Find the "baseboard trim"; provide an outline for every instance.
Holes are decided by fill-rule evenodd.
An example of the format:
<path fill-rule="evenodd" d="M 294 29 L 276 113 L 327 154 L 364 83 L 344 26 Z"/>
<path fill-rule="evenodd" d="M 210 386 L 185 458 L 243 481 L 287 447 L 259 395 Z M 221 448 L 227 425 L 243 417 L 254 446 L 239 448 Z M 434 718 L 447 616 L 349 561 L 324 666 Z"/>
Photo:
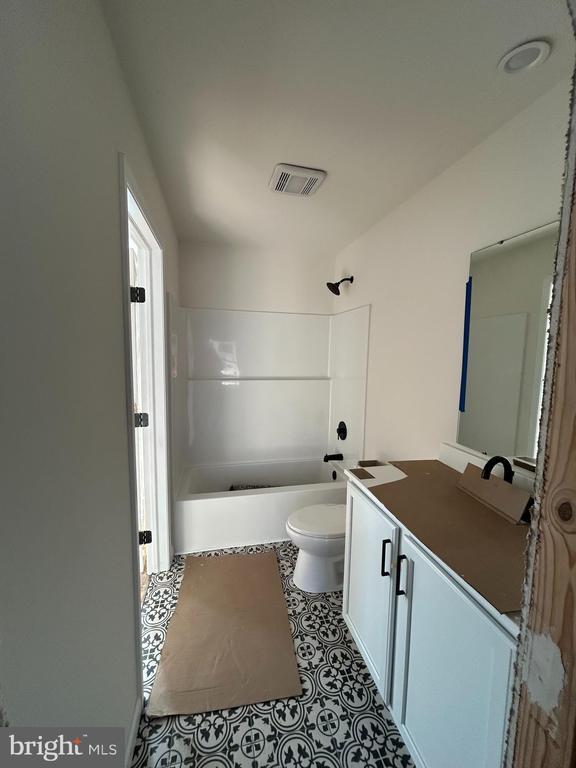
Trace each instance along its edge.
<path fill-rule="evenodd" d="M 124 764 L 126 768 L 130 768 L 132 763 L 132 759 L 137 737 L 139 725 L 143 708 L 143 697 L 141 692 L 137 697 L 130 727 L 127 734 L 125 756 Z"/>

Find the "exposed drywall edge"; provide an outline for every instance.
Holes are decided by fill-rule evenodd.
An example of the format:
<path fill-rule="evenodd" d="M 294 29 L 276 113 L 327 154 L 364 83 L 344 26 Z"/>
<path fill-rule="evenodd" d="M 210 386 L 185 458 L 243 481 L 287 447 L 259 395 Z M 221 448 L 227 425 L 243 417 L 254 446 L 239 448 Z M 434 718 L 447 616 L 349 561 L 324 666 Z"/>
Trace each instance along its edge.
<path fill-rule="evenodd" d="M 523 591 L 523 604 L 517 648 L 532 649 L 528 619 L 534 595 L 534 570 L 536 554 L 540 545 L 541 499 L 546 479 L 547 457 L 544 453 L 547 437 L 550 406 L 552 398 L 553 377 L 558 340 L 559 321 L 561 309 L 561 290 L 566 264 L 568 239 L 575 181 L 576 151 L 576 118 L 575 109 L 576 69 L 572 76 L 570 96 L 570 110 L 563 182 L 559 237 L 557 246 L 553 284 L 553 295 L 550 313 L 550 323 L 544 389 L 540 422 L 539 440 L 535 484 L 535 502 L 525 559 L 526 573 Z M 504 768 L 513 768 L 519 712 L 520 691 L 522 684 L 528 681 L 530 674 L 527 669 L 530 662 L 528 652 L 518 650 L 514 666 L 514 680 L 503 764 Z M 576 38 L 576 0 L 565 0 L 571 20 L 573 33 Z"/>
<path fill-rule="evenodd" d="M 531 633 L 529 637 L 529 651 L 527 659 L 522 671 L 522 681 L 526 686 L 531 701 L 538 706 L 548 715 L 552 715 L 558 704 L 565 680 L 565 671 L 560 650 L 549 635 Z"/>

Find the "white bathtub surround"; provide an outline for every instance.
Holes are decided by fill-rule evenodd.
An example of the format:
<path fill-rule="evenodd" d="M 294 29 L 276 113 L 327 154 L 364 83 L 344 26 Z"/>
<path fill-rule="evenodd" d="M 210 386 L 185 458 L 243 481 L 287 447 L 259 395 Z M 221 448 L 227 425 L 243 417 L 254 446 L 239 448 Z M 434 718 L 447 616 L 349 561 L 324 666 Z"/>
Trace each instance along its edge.
<path fill-rule="evenodd" d="M 182 417 L 186 413 L 187 379 L 186 375 L 185 340 L 186 336 L 184 322 L 186 317 L 171 294 L 168 298 L 168 340 L 169 358 L 168 362 L 171 426 L 171 450 L 172 488 L 173 500 L 176 496 L 181 477 L 185 467 L 186 445 L 187 441 L 186 428 L 186 419 Z"/>
<path fill-rule="evenodd" d="M 361 459 L 364 453 L 365 410 L 370 314 L 370 306 L 364 306 L 359 308 L 333 315 L 331 319 L 329 376 L 331 393 L 328 438 L 328 453 L 342 453 L 345 459 Z M 337 440 L 336 431 L 339 421 L 344 421 L 347 427 L 348 433 L 345 441 Z"/>
<path fill-rule="evenodd" d="M 363 456 L 366 375 L 370 308 L 366 306 L 332 316 L 265 312 L 200 309 L 181 309 L 178 340 L 179 378 L 185 379 L 185 401 L 180 397 L 174 403 L 176 430 L 185 432 L 184 445 L 178 463 L 182 466 L 228 462 L 313 458 L 340 451 L 347 459 Z M 336 441 L 336 426 L 343 420 L 349 429 L 346 441 Z"/>
<path fill-rule="evenodd" d="M 184 309 L 187 331 L 188 375 L 189 379 L 254 378 L 328 378 L 328 347 L 330 316 L 324 315 L 203 309 Z"/>
<path fill-rule="evenodd" d="M 249 380 L 188 381 L 187 387 L 188 443 L 187 449 L 188 466 L 220 463 L 308 458 L 322 458 L 326 449 L 326 425 L 328 421 L 330 385 L 329 380 L 276 380 L 255 379 Z"/>
<path fill-rule="evenodd" d="M 321 458 L 326 450 L 326 433 L 330 403 L 329 361 L 330 316 L 322 315 L 200 309 L 184 309 L 183 313 L 186 335 L 184 339 L 187 372 L 186 411 L 177 417 L 186 424 L 187 438 L 183 462 L 185 466 L 280 459 Z"/>
<path fill-rule="evenodd" d="M 220 547 L 241 546 L 286 540 L 286 522 L 293 511 L 314 504 L 344 504 L 346 496 L 346 484 L 342 468 L 336 463 L 326 463 L 316 460 L 254 463 L 256 462 L 193 467 L 185 473 L 180 493 L 175 505 L 173 541 L 176 554 L 197 552 Z M 230 486 L 239 484 L 269 486 L 241 491 L 230 491 Z"/>
<path fill-rule="evenodd" d="M 354 462 L 363 455 L 365 394 L 369 320 L 369 307 L 362 307 L 336 316 L 206 309 L 181 309 L 178 330 L 179 395 L 174 402 L 175 432 L 181 436 L 182 454 L 177 464 L 184 469 L 174 509 L 174 539 L 176 552 L 194 552 L 212 548 L 247 545 L 285 539 L 288 515 L 299 507 L 321 503 L 344 503 L 345 497 L 343 478 L 332 480 L 332 468 L 321 461 L 325 453 L 342 453 L 347 461 Z M 274 488 L 229 492 L 230 485 L 270 485 Z M 345 442 L 335 439 L 338 422 L 345 421 L 349 433 Z"/>

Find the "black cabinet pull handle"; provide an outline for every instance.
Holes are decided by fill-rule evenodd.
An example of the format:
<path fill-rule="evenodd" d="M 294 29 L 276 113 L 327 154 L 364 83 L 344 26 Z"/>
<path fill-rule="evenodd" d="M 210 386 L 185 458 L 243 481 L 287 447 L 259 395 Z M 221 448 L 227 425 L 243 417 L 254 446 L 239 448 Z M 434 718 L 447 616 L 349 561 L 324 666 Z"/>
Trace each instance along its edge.
<path fill-rule="evenodd" d="M 381 561 L 381 576 L 383 577 L 391 575 L 389 570 L 386 570 L 386 559 L 387 545 L 392 545 L 392 541 L 389 539 L 382 540 Z"/>
<path fill-rule="evenodd" d="M 396 596 L 406 595 L 406 591 L 401 589 L 400 590 L 401 576 L 401 566 L 403 561 L 408 559 L 406 555 L 400 555 L 397 560 L 396 577 Z"/>

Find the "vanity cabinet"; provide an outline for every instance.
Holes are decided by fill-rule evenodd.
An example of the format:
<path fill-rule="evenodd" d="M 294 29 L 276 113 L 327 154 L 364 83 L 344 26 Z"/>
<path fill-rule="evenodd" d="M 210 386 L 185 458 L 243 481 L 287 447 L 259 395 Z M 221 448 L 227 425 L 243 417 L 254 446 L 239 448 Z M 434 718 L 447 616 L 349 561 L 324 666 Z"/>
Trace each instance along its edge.
<path fill-rule="evenodd" d="M 404 534 L 402 541 L 395 632 L 395 646 L 393 693 L 393 712 L 416 761 L 427 768 L 497 768 L 501 765 L 514 649 L 513 639 L 481 607 L 410 538 Z"/>
<path fill-rule="evenodd" d="M 363 656 L 379 691 L 386 704 L 390 704 L 394 619 L 394 572 L 399 535 L 399 527 L 393 523 L 359 491 L 348 484 L 343 612 L 346 623 Z"/>
<path fill-rule="evenodd" d="M 414 538 L 358 489 L 352 488 L 348 493 L 347 537 L 344 592 L 344 617 L 386 703 L 389 707 L 418 768 L 499 768 L 502 760 L 514 650 L 514 639 L 483 606 Z M 381 540 L 391 538 L 392 561 L 386 560 L 388 577 L 378 577 L 381 554 Z"/>

